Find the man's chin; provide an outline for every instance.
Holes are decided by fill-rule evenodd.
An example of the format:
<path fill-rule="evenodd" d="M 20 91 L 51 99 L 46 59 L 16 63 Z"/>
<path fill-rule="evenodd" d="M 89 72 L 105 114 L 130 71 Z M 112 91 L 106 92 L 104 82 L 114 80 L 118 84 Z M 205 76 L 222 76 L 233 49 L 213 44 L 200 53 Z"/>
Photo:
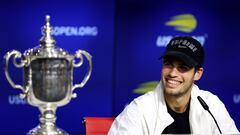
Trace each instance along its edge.
<path fill-rule="evenodd" d="M 179 90 L 173 89 L 165 89 L 165 92 L 164 90 L 165 95 L 172 96 L 176 96 L 177 97 L 182 95 L 183 93 L 177 91 Z"/>

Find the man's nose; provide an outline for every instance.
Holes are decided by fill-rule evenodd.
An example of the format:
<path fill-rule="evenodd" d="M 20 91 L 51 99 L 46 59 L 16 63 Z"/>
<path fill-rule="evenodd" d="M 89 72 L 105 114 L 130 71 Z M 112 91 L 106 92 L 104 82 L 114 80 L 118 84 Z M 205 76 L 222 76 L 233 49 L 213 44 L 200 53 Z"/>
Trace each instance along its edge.
<path fill-rule="evenodd" d="M 173 77 L 177 76 L 178 71 L 176 67 L 172 67 L 169 74 L 172 78 Z"/>

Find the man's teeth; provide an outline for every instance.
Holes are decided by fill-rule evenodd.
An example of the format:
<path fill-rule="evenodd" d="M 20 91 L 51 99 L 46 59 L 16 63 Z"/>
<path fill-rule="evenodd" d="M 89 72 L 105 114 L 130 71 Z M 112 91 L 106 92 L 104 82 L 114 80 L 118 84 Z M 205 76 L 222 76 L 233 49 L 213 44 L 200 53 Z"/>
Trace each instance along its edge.
<path fill-rule="evenodd" d="M 168 80 L 168 83 L 177 85 L 178 84 L 181 82 L 174 80 Z"/>

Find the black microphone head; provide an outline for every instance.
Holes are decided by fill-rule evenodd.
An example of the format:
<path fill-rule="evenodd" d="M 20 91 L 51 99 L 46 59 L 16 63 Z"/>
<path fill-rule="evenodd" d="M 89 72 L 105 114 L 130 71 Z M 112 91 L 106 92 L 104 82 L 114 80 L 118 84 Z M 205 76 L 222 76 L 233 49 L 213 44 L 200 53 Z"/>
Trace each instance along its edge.
<path fill-rule="evenodd" d="M 199 96 L 197 97 L 200 103 L 205 110 L 208 110 L 210 108 L 208 106 L 203 99 Z"/>

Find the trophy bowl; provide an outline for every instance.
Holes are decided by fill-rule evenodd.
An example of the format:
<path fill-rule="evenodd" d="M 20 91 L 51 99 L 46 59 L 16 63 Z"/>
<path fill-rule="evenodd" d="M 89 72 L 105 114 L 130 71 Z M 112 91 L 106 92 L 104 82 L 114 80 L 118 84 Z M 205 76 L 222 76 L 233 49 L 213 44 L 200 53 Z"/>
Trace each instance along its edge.
<path fill-rule="evenodd" d="M 13 88 L 19 89 L 23 90 L 19 97 L 25 98 L 30 105 L 34 106 L 39 108 L 40 114 L 39 119 L 40 123 L 37 127 L 33 129 L 28 132 L 29 135 L 67 135 L 68 133 L 61 129 L 56 126 L 56 109 L 61 106 L 65 105 L 70 102 L 71 99 L 76 97 L 76 93 L 72 92 L 77 88 L 82 88 L 86 83 L 89 79 L 92 71 L 92 56 L 87 52 L 83 50 L 77 50 L 75 55 L 71 55 L 65 50 L 56 46 L 56 42 L 51 35 L 52 31 L 52 28 L 50 24 L 50 16 L 46 14 L 46 24 L 42 28 L 43 36 L 40 40 L 40 46 L 30 49 L 25 51 L 23 55 L 18 51 L 14 50 L 10 51 L 5 54 L 4 59 L 4 69 L 6 77 L 8 81 Z M 12 58 L 14 66 L 18 68 L 23 68 L 24 76 L 23 85 L 15 84 L 12 80 L 8 71 L 8 62 Z M 88 70 L 83 79 L 79 84 L 73 84 L 73 68 L 81 67 L 84 61 L 84 56 L 88 61 Z M 75 63 L 75 59 L 79 59 L 79 62 Z"/>

